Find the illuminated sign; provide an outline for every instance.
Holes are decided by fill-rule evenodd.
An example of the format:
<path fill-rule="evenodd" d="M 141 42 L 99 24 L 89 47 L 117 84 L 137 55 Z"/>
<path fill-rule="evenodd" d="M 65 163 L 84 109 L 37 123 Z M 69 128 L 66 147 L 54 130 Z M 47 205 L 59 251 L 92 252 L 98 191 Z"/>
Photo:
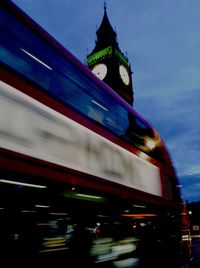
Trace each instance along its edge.
<path fill-rule="evenodd" d="M 106 57 L 108 57 L 112 55 L 112 47 L 110 46 L 92 55 L 87 58 L 87 64 L 89 65 L 95 63 L 100 59 L 102 59 Z"/>
<path fill-rule="evenodd" d="M 11 87 L 0 81 L 0 147 L 40 159 L 92 175 L 123 185 L 159 196 L 162 195 L 161 187 L 160 172 L 159 168 L 128 151 L 76 122 L 55 111 L 12 87 Z"/>
<path fill-rule="evenodd" d="M 127 58 L 118 50 L 116 49 L 114 50 L 116 55 L 126 64 L 129 65 Z"/>
<path fill-rule="evenodd" d="M 106 48 L 87 57 L 87 64 L 90 65 L 95 63 L 101 59 L 101 60 L 107 57 L 109 57 L 113 55 L 114 54 L 118 56 L 121 60 L 123 62 L 127 65 L 129 65 L 129 63 L 127 59 L 118 49 L 114 48 L 111 47 L 113 46 L 110 46 Z"/>

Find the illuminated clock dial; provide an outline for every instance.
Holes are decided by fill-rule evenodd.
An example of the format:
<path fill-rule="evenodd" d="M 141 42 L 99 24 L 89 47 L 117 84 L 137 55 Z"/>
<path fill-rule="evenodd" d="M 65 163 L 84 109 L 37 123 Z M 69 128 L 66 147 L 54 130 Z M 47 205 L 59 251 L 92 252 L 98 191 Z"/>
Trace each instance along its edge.
<path fill-rule="evenodd" d="M 121 66 L 120 64 L 119 69 L 120 76 L 125 85 L 129 85 L 130 81 L 129 74 L 126 68 L 122 65 Z"/>
<path fill-rule="evenodd" d="M 103 80 L 105 77 L 107 73 L 107 67 L 106 65 L 101 63 L 102 64 L 99 64 L 95 65 L 95 66 L 92 70 L 92 71 L 99 79 Z"/>

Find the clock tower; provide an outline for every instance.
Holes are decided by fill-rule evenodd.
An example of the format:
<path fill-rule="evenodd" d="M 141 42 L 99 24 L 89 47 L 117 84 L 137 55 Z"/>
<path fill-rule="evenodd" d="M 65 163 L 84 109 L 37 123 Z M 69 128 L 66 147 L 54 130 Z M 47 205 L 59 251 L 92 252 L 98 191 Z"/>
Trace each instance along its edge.
<path fill-rule="evenodd" d="M 89 55 L 87 55 L 86 62 L 87 65 L 97 77 L 104 81 L 107 84 L 118 94 L 130 104 L 133 105 L 134 97 L 133 98 L 132 76 L 131 67 L 129 62 L 126 56 L 120 51 L 119 46 L 117 40 L 117 34 L 113 29 L 111 25 L 107 15 L 106 6 L 104 6 L 104 15 L 101 24 L 96 33 L 97 38 L 95 47 Z"/>

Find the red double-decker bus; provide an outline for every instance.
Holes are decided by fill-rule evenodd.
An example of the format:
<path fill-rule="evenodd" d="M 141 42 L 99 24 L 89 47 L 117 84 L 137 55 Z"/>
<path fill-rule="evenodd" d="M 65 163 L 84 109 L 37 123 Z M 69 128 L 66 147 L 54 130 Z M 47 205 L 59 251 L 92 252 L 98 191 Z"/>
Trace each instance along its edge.
<path fill-rule="evenodd" d="M 27 265 L 27 259 L 36 265 L 44 264 L 50 266 L 56 261 L 58 266 L 64 263 L 71 267 L 83 266 L 89 267 L 181 267 L 183 263 L 182 218 L 182 202 L 179 191 L 179 184 L 171 160 L 163 142 L 156 130 L 111 89 L 92 74 L 93 73 L 12 2 L 2 0 L 0 4 L 0 154 L 1 175 L 0 180 L 0 238 L 1 256 L 6 258 L 6 265 L 14 259 L 16 265 Z"/>

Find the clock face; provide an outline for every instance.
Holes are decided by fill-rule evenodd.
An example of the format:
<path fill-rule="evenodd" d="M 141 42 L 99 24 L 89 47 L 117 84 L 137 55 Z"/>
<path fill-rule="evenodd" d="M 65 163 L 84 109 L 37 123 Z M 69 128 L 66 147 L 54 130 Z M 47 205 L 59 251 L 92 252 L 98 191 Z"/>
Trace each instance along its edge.
<path fill-rule="evenodd" d="M 107 73 L 107 66 L 104 64 L 97 64 L 92 70 L 92 71 L 99 79 L 103 80 L 105 77 Z"/>
<path fill-rule="evenodd" d="M 125 85 L 129 85 L 130 81 L 129 74 L 126 68 L 122 65 L 120 65 L 119 70 L 120 76 Z"/>

